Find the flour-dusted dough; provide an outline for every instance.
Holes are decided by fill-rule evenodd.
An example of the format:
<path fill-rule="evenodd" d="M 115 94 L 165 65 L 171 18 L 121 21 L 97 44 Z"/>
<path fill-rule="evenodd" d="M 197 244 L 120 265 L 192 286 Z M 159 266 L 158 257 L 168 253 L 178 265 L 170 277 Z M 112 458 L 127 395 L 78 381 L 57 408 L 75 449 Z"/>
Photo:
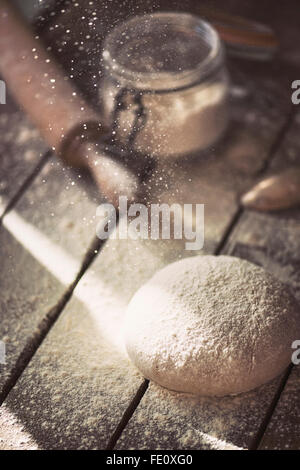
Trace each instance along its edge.
<path fill-rule="evenodd" d="M 300 337 L 300 314 L 298 305 L 287 288 L 260 267 L 238 258 L 226 256 L 196 256 L 170 264 L 155 274 L 134 296 L 129 304 L 125 320 L 125 341 L 129 356 L 140 371 L 148 378 L 169 389 L 201 395 L 211 395 L 220 396 L 240 393 L 255 388 L 277 376 L 289 364 L 292 352 L 291 343 Z"/>

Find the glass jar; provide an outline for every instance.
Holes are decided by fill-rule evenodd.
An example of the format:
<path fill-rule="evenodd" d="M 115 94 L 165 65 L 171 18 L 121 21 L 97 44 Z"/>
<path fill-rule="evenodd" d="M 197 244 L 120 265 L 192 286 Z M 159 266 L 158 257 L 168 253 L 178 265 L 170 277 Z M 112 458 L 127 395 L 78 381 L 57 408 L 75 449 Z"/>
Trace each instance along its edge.
<path fill-rule="evenodd" d="M 211 146 L 223 135 L 228 123 L 228 75 L 225 67 L 223 46 L 215 29 L 206 22 L 193 15 L 180 13 L 157 13 L 135 17 L 115 27 L 105 40 L 103 54 L 105 76 L 100 87 L 100 98 L 105 124 L 111 128 L 116 143 L 129 145 L 141 153 L 166 158 L 198 152 Z"/>

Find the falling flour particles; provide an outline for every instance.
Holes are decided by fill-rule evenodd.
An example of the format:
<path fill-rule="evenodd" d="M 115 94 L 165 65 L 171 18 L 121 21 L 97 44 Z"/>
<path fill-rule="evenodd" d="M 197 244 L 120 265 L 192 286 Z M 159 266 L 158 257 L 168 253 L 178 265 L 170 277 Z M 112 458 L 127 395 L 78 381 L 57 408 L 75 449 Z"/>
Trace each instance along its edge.
<path fill-rule="evenodd" d="M 125 144 L 135 128 L 134 148 L 142 153 L 165 157 L 188 154 L 203 150 L 214 144 L 224 132 L 228 123 L 228 95 L 229 85 L 224 52 L 219 36 L 212 26 L 196 16 L 184 13 L 160 13 L 134 17 L 115 27 L 106 38 L 103 53 L 105 77 L 100 86 L 100 98 L 105 122 L 108 127 L 114 125 L 115 138 Z M 135 122 L 138 115 L 143 117 L 142 122 Z M 115 112 L 118 108 L 117 118 Z"/>
<path fill-rule="evenodd" d="M 300 311 L 296 301 L 286 287 L 261 268 L 244 260 L 227 256 L 196 256 L 173 263 L 159 271 L 134 295 L 128 307 L 125 323 L 125 340 L 129 356 L 144 376 L 169 389 L 201 395 L 221 396 L 238 394 L 255 388 L 279 375 L 290 362 L 292 353 L 291 346 L 300 328 Z"/>

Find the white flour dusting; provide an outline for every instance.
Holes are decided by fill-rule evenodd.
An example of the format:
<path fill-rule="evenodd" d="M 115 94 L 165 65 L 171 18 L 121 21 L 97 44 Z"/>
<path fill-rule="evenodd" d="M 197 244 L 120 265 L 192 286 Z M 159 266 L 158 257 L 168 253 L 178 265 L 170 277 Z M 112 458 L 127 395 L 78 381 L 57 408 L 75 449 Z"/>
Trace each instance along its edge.
<path fill-rule="evenodd" d="M 236 394 L 255 388 L 277 376 L 290 363 L 291 353 L 291 345 L 300 326 L 299 307 L 287 288 L 261 268 L 246 261 L 226 256 L 199 256 L 185 259 L 170 265 L 160 271 L 136 293 L 129 305 L 125 325 L 125 335 L 128 354 L 141 372 L 148 378 L 169 389 L 202 395 L 212 395 L 219 396 Z"/>

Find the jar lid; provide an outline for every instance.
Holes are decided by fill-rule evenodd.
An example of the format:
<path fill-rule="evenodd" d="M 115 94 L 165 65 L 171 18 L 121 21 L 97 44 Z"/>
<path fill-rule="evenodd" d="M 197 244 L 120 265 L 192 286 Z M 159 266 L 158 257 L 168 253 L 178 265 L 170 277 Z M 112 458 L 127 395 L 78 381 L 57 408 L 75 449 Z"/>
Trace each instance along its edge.
<path fill-rule="evenodd" d="M 105 68 L 125 87 L 151 91 L 164 91 L 187 87 L 204 80 L 222 64 L 224 55 L 221 41 L 217 32 L 211 25 L 194 15 L 183 13 L 155 13 L 135 17 L 116 26 L 107 37 L 104 44 L 103 56 Z"/>

